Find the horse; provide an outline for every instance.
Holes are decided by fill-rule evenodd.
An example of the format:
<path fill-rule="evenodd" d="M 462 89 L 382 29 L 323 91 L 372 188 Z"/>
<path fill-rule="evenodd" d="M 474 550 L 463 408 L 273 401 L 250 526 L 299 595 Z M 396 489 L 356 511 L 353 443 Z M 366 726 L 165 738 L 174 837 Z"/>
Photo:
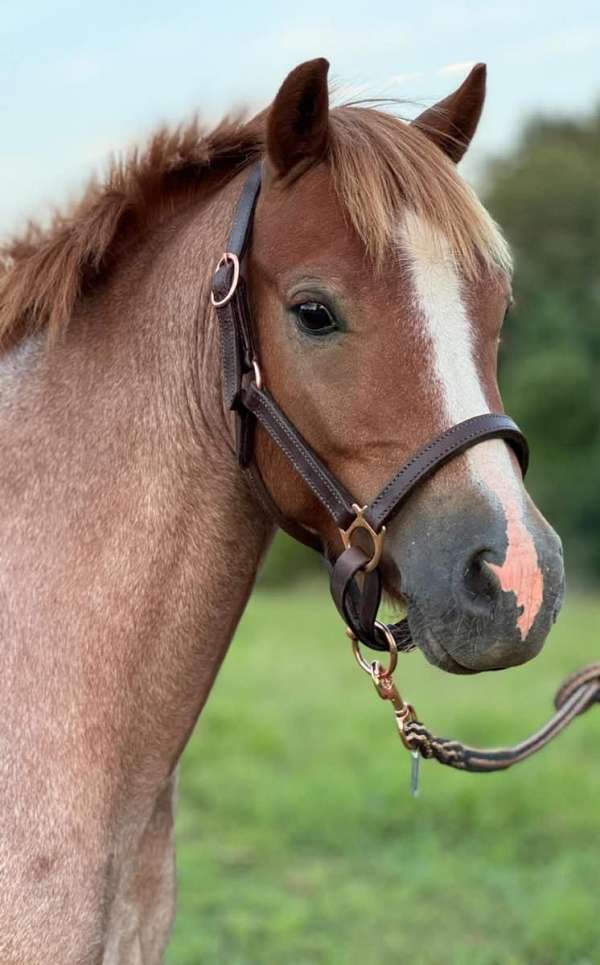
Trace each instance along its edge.
<path fill-rule="evenodd" d="M 73 209 L 5 244 L 0 289 L 0 417 L 2 716 L 0 959 L 4 965 L 60 963 L 158 963 L 167 944 L 175 906 L 174 817 L 177 764 L 215 679 L 277 526 L 237 462 L 232 414 L 223 402 L 219 332 L 210 297 L 212 277 L 249 167 L 260 160 L 263 174 L 245 272 L 263 381 L 329 469 L 366 503 L 410 453 L 459 420 L 503 409 L 496 374 L 501 325 L 511 303 L 511 256 L 501 232 L 456 169 L 475 132 L 485 97 L 485 66 L 477 65 L 458 89 L 409 123 L 370 103 L 330 106 L 326 59 L 299 64 L 285 79 L 270 108 L 254 117 L 229 117 L 209 131 L 197 123 L 157 132 L 146 148 L 114 163 Z M 421 486 L 389 525 L 382 560 L 385 590 L 406 612 L 412 636 L 428 660 L 450 673 L 472 673 L 519 664 L 537 655 L 561 606 L 564 579 L 560 541 L 525 490 L 517 460 L 505 441 L 493 438 L 459 455 Z M 295 469 L 259 426 L 255 440 L 255 460 L 271 500 L 285 517 L 317 535 L 334 559 L 341 551 L 340 533 Z"/>

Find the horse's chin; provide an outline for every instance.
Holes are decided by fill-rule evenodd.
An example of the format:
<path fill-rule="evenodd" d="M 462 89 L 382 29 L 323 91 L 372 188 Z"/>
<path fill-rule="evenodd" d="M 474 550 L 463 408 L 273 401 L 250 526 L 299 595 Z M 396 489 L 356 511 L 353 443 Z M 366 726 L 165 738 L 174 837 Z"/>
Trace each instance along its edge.
<path fill-rule="evenodd" d="M 482 671 L 464 666 L 449 653 L 433 631 L 427 625 L 417 606 L 403 595 L 396 582 L 388 577 L 384 582 L 385 594 L 394 611 L 394 620 L 403 619 L 406 623 L 414 644 L 423 654 L 430 664 L 446 672 L 459 675 L 471 675 Z"/>
<path fill-rule="evenodd" d="M 399 588 L 396 581 L 388 578 L 384 582 L 385 597 L 393 609 L 393 619 L 406 625 L 410 637 L 414 645 L 433 666 L 450 673 L 461 674 L 471 674 L 480 672 L 463 666 L 451 656 L 434 634 L 428 628 L 415 604 L 406 598 Z"/>
<path fill-rule="evenodd" d="M 459 662 L 448 652 L 432 630 L 428 628 L 417 608 L 409 602 L 403 599 L 399 593 L 394 592 L 386 594 L 393 600 L 396 618 L 401 615 L 408 628 L 412 641 L 417 649 L 421 651 L 429 663 L 436 667 L 449 673 L 465 675 L 478 673 L 478 670 L 466 667 Z"/>
<path fill-rule="evenodd" d="M 432 665 L 451 674 L 464 675 L 472 675 L 483 671 L 465 667 L 452 657 L 433 633 L 423 626 L 422 620 L 418 621 L 420 627 L 414 629 L 409 608 L 407 619 L 414 643 Z"/>

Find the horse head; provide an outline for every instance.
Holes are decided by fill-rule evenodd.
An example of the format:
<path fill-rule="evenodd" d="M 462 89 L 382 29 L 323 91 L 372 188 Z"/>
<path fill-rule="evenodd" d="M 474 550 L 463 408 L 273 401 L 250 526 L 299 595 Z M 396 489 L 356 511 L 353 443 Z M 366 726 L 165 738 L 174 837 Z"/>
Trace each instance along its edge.
<path fill-rule="evenodd" d="M 367 505 L 398 466 L 427 441 L 462 420 L 503 409 L 497 378 L 497 358 L 503 320 L 511 306 L 511 259 L 501 232 L 455 169 L 477 127 L 485 92 L 485 66 L 477 65 L 457 91 L 410 123 L 360 105 L 329 108 L 326 60 L 316 60 L 298 66 L 284 82 L 266 119 L 266 161 L 253 229 L 247 274 L 265 381 L 283 409 L 331 472 Z M 539 652 L 562 603 L 563 569 L 560 541 L 525 490 L 517 460 L 504 440 L 484 441 L 451 461 L 414 493 L 388 528 L 382 564 L 386 591 L 406 608 L 411 634 L 429 660 L 449 671 L 460 673 L 502 668 L 528 660 Z M 285 516 L 321 534 L 333 556 L 340 552 L 339 532 L 285 457 L 261 432 L 256 455 L 266 485 Z"/>

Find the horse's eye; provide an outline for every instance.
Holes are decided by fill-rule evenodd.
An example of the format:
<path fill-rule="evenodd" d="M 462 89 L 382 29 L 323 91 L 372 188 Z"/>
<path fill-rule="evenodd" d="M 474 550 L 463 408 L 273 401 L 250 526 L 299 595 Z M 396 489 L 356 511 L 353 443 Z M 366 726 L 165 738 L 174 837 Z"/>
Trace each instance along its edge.
<path fill-rule="evenodd" d="M 303 333 L 312 336 L 326 336 L 337 330 L 338 326 L 334 317 L 330 310 L 323 304 L 316 302 L 306 302 L 294 307 L 293 310 L 296 317 L 298 326 Z"/>

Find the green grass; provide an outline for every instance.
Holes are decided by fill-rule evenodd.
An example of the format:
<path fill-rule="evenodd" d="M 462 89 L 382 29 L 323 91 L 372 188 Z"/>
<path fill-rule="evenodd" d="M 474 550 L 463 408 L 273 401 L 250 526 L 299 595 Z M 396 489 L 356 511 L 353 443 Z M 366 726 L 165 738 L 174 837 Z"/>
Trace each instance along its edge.
<path fill-rule="evenodd" d="M 167 961 L 172 965 L 271 963 L 275 964 L 378 965 L 407 962 L 482 965 L 589 965 L 600 962 L 599 832 L 600 828 L 600 711 L 593 711 L 537 757 L 501 775 L 465 775 L 426 761 L 422 768 L 422 795 L 415 801 L 408 794 L 409 759 L 396 736 L 389 706 L 378 700 L 368 678 L 355 667 L 343 629 L 321 584 L 255 593 L 210 700 L 183 758 L 178 823 L 179 912 Z M 454 678 L 430 667 L 419 653 L 401 657 L 398 679 L 426 723 L 439 733 L 478 743 L 508 743 L 523 737 L 547 717 L 555 687 L 566 673 L 600 656 L 600 601 L 582 597 L 570 600 L 543 654 L 530 664 L 507 672 L 468 678 Z"/>

